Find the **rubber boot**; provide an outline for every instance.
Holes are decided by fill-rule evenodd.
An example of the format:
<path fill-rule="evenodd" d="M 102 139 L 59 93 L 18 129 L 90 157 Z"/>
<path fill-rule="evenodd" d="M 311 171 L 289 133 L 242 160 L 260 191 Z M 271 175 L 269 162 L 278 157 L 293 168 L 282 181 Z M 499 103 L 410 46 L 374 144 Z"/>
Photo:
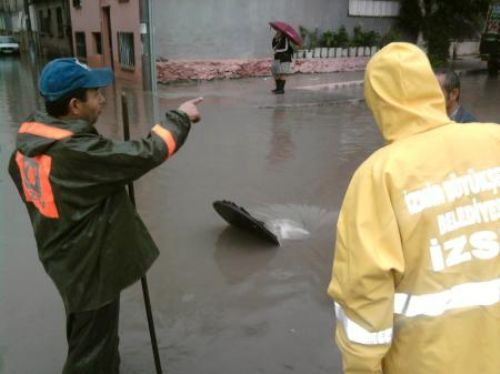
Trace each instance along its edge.
<path fill-rule="evenodd" d="M 275 85 L 276 85 L 275 89 L 270 92 L 275 93 L 279 90 L 279 84 L 280 80 L 276 79 L 275 80 Z"/>
<path fill-rule="evenodd" d="M 278 89 L 273 93 L 278 94 L 283 94 L 285 93 L 284 89 L 286 82 L 285 80 L 279 80 L 278 83 Z"/>

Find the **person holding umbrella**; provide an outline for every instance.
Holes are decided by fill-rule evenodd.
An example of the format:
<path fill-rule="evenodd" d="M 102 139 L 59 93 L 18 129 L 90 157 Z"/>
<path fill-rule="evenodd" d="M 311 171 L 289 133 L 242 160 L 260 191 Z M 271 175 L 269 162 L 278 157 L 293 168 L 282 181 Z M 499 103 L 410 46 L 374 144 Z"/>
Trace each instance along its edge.
<path fill-rule="evenodd" d="M 111 85 L 114 73 L 108 68 L 92 69 L 73 58 L 61 58 L 49 62 L 42 71 L 39 83 L 40 94 L 45 100 L 46 112 L 36 111 L 19 126 L 15 149 L 10 160 L 9 172 L 29 213 L 41 262 L 60 293 L 65 308 L 68 349 L 63 374 L 119 374 L 118 328 L 120 292 L 142 277 L 158 256 L 159 250 L 127 195 L 125 186 L 164 162 L 180 149 L 187 137 L 193 122 L 199 121 L 200 115 L 197 107 L 201 98 L 182 103 L 177 110 L 167 111 L 164 120 L 153 126 L 148 136 L 136 140 L 119 141 L 102 137 L 94 126 L 106 102 L 100 88 Z"/>
<path fill-rule="evenodd" d="M 284 94 L 285 92 L 284 88 L 286 83 L 286 75 L 291 74 L 291 67 L 292 57 L 294 49 L 293 50 L 292 42 L 298 45 L 302 42 L 300 37 L 296 31 L 289 25 L 283 22 L 276 21 L 274 22 L 270 22 L 270 26 L 276 31 L 272 41 L 272 46 L 274 53 L 274 59 L 272 63 L 271 70 L 276 83 L 276 88 L 272 92 L 276 94 Z"/>
<path fill-rule="evenodd" d="M 286 83 L 286 75 L 290 74 L 293 51 L 291 44 L 285 34 L 281 31 L 277 31 L 272 41 L 272 46 L 274 53 L 274 61 L 273 59 L 271 70 L 276 83 L 276 88 L 272 92 L 276 94 L 285 94 L 284 88 Z"/>

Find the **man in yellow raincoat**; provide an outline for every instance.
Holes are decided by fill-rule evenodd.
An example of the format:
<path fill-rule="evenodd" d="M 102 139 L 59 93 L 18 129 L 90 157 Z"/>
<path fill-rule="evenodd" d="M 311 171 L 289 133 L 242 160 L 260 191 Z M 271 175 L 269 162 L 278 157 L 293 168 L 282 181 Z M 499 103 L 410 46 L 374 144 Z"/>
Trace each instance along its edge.
<path fill-rule="evenodd" d="M 407 43 L 392 43 L 377 53 L 368 64 L 365 76 L 365 98 L 388 144 L 369 157 L 354 174 L 347 191 L 338 220 L 334 264 L 328 292 L 335 302 L 336 322 L 336 341 L 342 353 L 344 372 L 348 374 L 500 374 L 500 226 L 500 126 L 493 124 L 464 125 L 453 122 L 447 117 L 443 95 L 426 56 L 418 47 Z"/>

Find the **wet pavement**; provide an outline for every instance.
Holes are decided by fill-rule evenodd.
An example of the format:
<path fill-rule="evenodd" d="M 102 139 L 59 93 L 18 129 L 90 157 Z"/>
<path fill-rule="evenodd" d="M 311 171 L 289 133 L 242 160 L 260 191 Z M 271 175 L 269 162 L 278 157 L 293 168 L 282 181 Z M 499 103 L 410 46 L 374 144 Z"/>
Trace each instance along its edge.
<path fill-rule="evenodd" d="M 290 77 L 285 96 L 271 95 L 272 79 L 264 78 L 160 86 L 156 97 L 121 82 L 106 90 L 107 106 L 97 127 L 104 135 L 116 138 L 122 137 L 119 93 L 125 89 L 129 102 L 132 137 L 146 134 L 158 113 L 174 108 L 185 99 L 203 95 L 202 122 L 195 125 L 185 145 L 174 158 L 136 182 L 136 198 L 139 211 L 160 248 L 162 254 L 147 275 L 164 372 L 175 374 L 264 373 L 341 373 L 340 355 L 333 341 L 333 305 L 325 292 L 330 276 L 336 220 L 345 189 L 355 168 L 383 143 L 362 98 L 362 86 L 358 84 L 331 85 L 340 82 L 355 82 L 362 79 L 362 72 L 315 75 L 297 75 Z M 36 97 L 30 64 L 15 58 L 0 58 L 0 65 L 0 220 L 0 374 L 52 374 L 60 372 L 66 350 L 63 306 L 55 289 L 39 262 L 28 217 L 7 174 L 7 163 L 18 123 L 41 101 Z M 122 293 L 120 331 L 123 374 L 155 373 L 140 285 L 136 284 Z M 291 222 L 300 226 L 308 234 L 285 239 L 279 248 L 228 226 L 213 210 L 212 202 L 224 199 L 234 201 L 261 218 Z M 483 121 L 499 121 L 498 100 L 500 81 L 480 74 L 462 76 L 463 103 Z"/>

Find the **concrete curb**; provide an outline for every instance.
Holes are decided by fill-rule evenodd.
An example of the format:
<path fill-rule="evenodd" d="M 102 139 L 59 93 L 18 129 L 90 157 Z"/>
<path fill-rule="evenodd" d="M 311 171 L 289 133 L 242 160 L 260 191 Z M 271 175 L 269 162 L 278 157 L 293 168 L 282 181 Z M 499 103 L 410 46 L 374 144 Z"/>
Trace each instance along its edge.
<path fill-rule="evenodd" d="M 338 89 L 346 87 L 357 86 L 363 86 L 363 80 L 351 80 L 353 81 L 337 82 L 322 84 L 312 85 L 298 86 L 293 89 L 303 90 L 316 91 L 326 91 Z M 475 75 L 487 73 L 487 69 L 483 68 L 471 68 L 469 69 L 466 68 L 462 69 L 456 69 L 455 72 L 460 76 Z"/>
<path fill-rule="evenodd" d="M 286 103 L 271 105 L 260 105 L 256 107 L 259 109 L 265 109 L 288 108 L 292 108 L 317 107 L 334 105 L 349 104 L 353 105 L 365 102 L 364 98 L 352 98 L 350 99 L 344 99 L 324 101 L 319 102 L 299 103 Z"/>
<path fill-rule="evenodd" d="M 352 81 L 338 82 L 323 84 L 314 85 L 300 86 L 294 87 L 294 89 L 310 90 L 313 91 L 332 90 L 345 87 L 358 86 L 362 86 L 363 84 L 363 80 L 354 80 Z"/>

